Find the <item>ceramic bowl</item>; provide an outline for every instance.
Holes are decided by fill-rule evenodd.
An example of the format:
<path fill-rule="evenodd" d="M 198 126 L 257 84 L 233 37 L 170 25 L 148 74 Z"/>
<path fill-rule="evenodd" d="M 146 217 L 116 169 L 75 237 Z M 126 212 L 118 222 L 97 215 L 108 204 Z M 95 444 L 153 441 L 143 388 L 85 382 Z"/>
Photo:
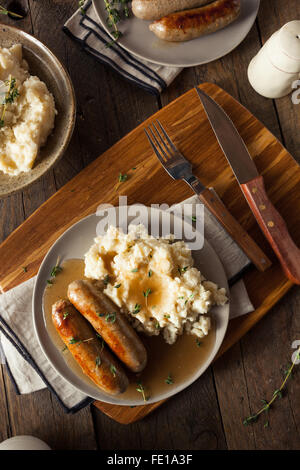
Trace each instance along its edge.
<path fill-rule="evenodd" d="M 28 62 L 30 74 L 38 76 L 41 80 L 45 82 L 49 90 L 54 96 L 56 108 L 58 113 L 55 119 L 55 126 L 45 145 L 40 150 L 37 158 L 32 169 L 28 172 L 24 172 L 16 176 L 11 176 L 0 172 L 0 197 L 5 197 L 23 189 L 39 179 L 43 175 L 63 156 L 71 137 L 74 128 L 76 112 L 76 104 L 73 86 L 70 78 L 64 67 L 50 50 L 42 43 L 32 36 L 16 28 L 2 24 L 0 27 L 0 47 L 9 47 L 17 43 L 23 44 L 23 57 Z"/>

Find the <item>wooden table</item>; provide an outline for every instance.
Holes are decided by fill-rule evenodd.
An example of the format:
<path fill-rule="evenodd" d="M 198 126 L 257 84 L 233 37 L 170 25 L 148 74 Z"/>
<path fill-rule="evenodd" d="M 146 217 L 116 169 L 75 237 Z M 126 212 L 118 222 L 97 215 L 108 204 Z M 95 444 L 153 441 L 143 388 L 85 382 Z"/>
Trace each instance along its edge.
<path fill-rule="evenodd" d="M 260 407 L 261 399 L 268 398 L 281 383 L 283 372 L 292 355 L 291 343 L 300 337 L 300 290 L 295 286 L 282 301 L 249 333 L 206 372 L 196 383 L 169 401 L 142 421 L 128 426 L 116 423 L 91 406 L 74 415 L 66 415 L 48 390 L 21 396 L 16 395 L 4 366 L 0 369 L 0 441 L 13 435 L 30 434 L 43 439 L 54 449 L 296 449 L 300 449 L 300 388 L 299 373 L 289 384 L 287 397 L 277 403 L 269 418 L 270 426 L 265 428 L 264 419 L 249 427 L 243 426 L 242 419 Z M 21 0 L 13 2 L 3 1 L 2 5 L 19 4 L 29 13 L 17 23 L 4 16 L 1 20 L 17 26 L 32 34 L 45 43 L 67 67 L 73 81 L 77 98 L 77 123 L 72 141 L 64 157 L 54 170 L 24 192 L 0 201 L 0 239 L 3 240 L 52 194 L 95 158 L 150 115 L 198 83 L 206 81 L 218 84 L 240 101 L 276 135 L 300 163 L 300 112 L 289 97 L 274 101 L 261 98 L 250 86 L 247 79 L 247 67 L 250 60 L 269 36 L 286 22 L 300 17 L 300 5 L 298 0 L 262 0 L 258 18 L 249 35 L 237 49 L 222 59 L 209 64 L 184 70 L 165 92 L 157 98 L 124 81 L 113 71 L 98 63 L 62 32 L 62 25 L 77 7 L 77 0 Z"/>

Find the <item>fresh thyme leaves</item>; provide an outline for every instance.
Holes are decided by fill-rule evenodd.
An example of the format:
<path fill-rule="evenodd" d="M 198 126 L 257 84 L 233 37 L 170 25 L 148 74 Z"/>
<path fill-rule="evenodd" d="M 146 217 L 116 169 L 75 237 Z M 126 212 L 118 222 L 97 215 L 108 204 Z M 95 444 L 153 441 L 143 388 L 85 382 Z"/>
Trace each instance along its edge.
<path fill-rule="evenodd" d="M 97 356 L 95 361 L 96 367 L 97 369 L 101 364 L 101 360 L 100 356 Z"/>
<path fill-rule="evenodd" d="M 105 316 L 105 313 L 98 313 L 98 315 L 97 313 L 98 317 L 102 317 Z"/>
<path fill-rule="evenodd" d="M 56 265 L 52 268 L 51 274 L 50 272 L 51 277 L 56 277 L 58 273 L 59 274 L 62 270 L 62 266 L 61 268 L 58 264 Z"/>
<path fill-rule="evenodd" d="M 107 47 L 111 46 L 115 42 L 122 36 L 121 30 L 120 32 L 117 25 L 123 17 L 129 17 L 129 8 L 128 6 L 129 0 L 104 0 L 105 8 L 107 12 L 107 21 L 108 27 L 112 29 L 111 33 L 114 39 L 114 40 L 107 44 Z M 121 8 L 115 8 L 116 5 Z"/>
<path fill-rule="evenodd" d="M 132 314 L 134 314 L 134 315 L 140 312 L 141 308 L 141 305 L 139 304 L 135 304 L 134 311 L 133 309 Z"/>
<path fill-rule="evenodd" d="M 202 344 L 202 342 L 198 339 L 196 339 L 196 343 L 199 348 Z"/>
<path fill-rule="evenodd" d="M 5 123 L 4 119 L 7 107 L 7 104 L 12 104 L 17 96 L 19 95 L 19 91 L 16 87 L 16 79 L 11 76 L 13 75 L 9 75 L 9 79 L 3 83 L 5 83 L 5 84 L 8 88 L 4 99 L 1 104 L 2 104 L 2 109 L 0 121 L 0 127 L 3 127 Z M 1 14 L 1 9 L 0 12 Z"/>
<path fill-rule="evenodd" d="M 75 344 L 80 345 L 82 343 L 88 342 L 93 340 L 95 338 L 90 338 L 83 340 L 77 339 L 73 337 L 69 342 L 69 344 Z"/>
<path fill-rule="evenodd" d="M 164 317 L 165 319 L 169 319 L 170 317 L 170 315 L 169 314 L 165 314 Z"/>
<path fill-rule="evenodd" d="M 86 12 L 83 7 L 85 2 L 85 0 L 79 0 L 78 2 L 78 6 L 80 11 L 83 16 L 84 14 L 85 16 Z"/>
<path fill-rule="evenodd" d="M 181 273 L 185 273 L 189 267 L 190 266 L 183 267 L 182 269 L 179 265 L 178 268 L 179 275 L 181 275 Z"/>
<path fill-rule="evenodd" d="M 113 287 L 117 289 L 121 286 L 121 283 L 116 285 Z"/>
<path fill-rule="evenodd" d="M 173 380 L 172 376 L 171 375 L 170 373 L 165 381 L 166 384 L 170 385 L 174 383 Z"/>
<path fill-rule="evenodd" d="M 69 344 L 75 344 L 79 342 L 80 340 L 77 339 L 73 337 L 72 339 L 71 337 L 71 341 L 70 339 Z"/>
<path fill-rule="evenodd" d="M 283 392 L 289 378 L 292 377 L 295 365 L 296 365 L 300 358 L 300 346 L 296 353 L 295 358 L 290 366 L 286 372 L 285 370 L 285 378 L 282 384 L 279 389 L 276 389 L 273 393 L 272 399 L 268 403 L 268 401 L 264 399 L 262 400 L 263 406 L 257 413 L 251 415 L 244 419 L 243 424 L 246 426 L 253 423 L 257 421 L 260 416 L 264 413 L 268 413 L 276 399 L 283 399 Z M 263 427 L 269 427 L 269 421 L 267 421 Z"/>
<path fill-rule="evenodd" d="M 24 273 L 26 273 L 28 270 L 26 266 L 22 267 Z"/>
<path fill-rule="evenodd" d="M 107 286 L 107 284 L 108 284 L 110 279 L 109 275 L 106 275 L 104 278 L 103 283 L 105 283 L 103 284 Z"/>
<path fill-rule="evenodd" d="M 136 389 L 140 394 L 141 392 L 144 402 L 145 402 L 149 400 L 149 397 L 146 397 L 146 394 L 145 389 L 142 383 L 143 382 L 139 382 L 137 383 L 138 387 Z"/>
<path fill-rule="evenodd" d="M 63 318 L 64 320 L 68 317 L 70 313 L 68 311 L 63 314 Z"/>
<path fill-rule="evenodd" d="M 195 216 L 192 216 L 191 218 L 193 222 L 197 222 L 195 221 L 197 220 Z"/>
<path fill-rule="evenodd" d="M 148 277 L 151 277 L 153 273 L 154 272 L 150 269 L 148 272 Z"/>
<path fill-rule="evenodd" d="M 160 329 L 160 325 L 159 322 L 156 322 L 155 324 L 155 328 L 158 329 Z"/>
<path fill-rule="evenodd" d="M 20 19 L 24 17 L 18 14 L 13 12 L 6 9 L 2 6 L 0 4 L 0 14 L 7 15 L 9 15 L 16 18 L 20 18 Z"/>
<path fill-rule="evenodd" d="M 114 323 L 116 320 L 116 312 L 112 312 L 114 313 L 107 314 L 105 320 L 106 318 L 106 322 L 110 323 Z"/>
<path fill-rule="evenodd" d="M 47 282 L 47 284 L 52 285 L 53 283 L 53 281 L 48 279 Z"/>
<path fill-rule="evenodd" d="M 122 174 L 120 171 L 119 175 L 119 179 L 118 177 L 119 182 L 124 182 L 128 179 L 128 175 L 126 174 Z"/>
<path fill-rule="evenodd" d="M 68 349 L 66 345 L 65 345 L 61 351 L 62 352 L 66 351 Z"/>
<path fill-rule="evenodd" d="M 152 292 L 150 288 L 149 288 L 145 291 L 143 291 L 143 294 L 146 299 Z"/>
<path fill-rule="evenodd" d="M 112 364 L 111 364 L 110 368 L 111 374 L 112 372 L 113 377 L 116 377 L 116 367 Z"/>

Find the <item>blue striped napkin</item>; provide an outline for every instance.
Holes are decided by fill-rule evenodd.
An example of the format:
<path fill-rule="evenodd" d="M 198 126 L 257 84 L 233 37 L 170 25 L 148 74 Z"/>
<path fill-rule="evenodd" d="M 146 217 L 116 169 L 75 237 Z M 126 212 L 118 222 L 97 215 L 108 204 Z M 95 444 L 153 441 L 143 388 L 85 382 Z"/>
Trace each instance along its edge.
<path fill-rule="evenodd" d="M 111 37 L 103 28 L 99 23 L 99 20 L 90 0 L 85 3 L 83 8 L 86 13 L 82 14 L 81 9 L 77 10 L 71 18 L 64 24 L 63 31 L 79 43 L 86 52 L 92 55 L 101 62 L 110 66 L 123 77 L 136 85 L 153 94 L 157 95 L 168 86 L 181 71 L 183 68 L 175 67 L 163 66 L 138 58 L 121 47 L 117 42 L 107 47 L 107 43 L 111 43 Z"/>

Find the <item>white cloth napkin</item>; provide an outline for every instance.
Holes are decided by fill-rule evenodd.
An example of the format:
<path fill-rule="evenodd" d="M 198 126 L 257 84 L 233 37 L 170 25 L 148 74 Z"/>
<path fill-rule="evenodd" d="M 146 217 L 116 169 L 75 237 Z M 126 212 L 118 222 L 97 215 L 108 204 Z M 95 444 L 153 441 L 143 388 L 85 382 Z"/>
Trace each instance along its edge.
<path fill-rule="evenodd" d="M 157 65 L 139 58 L 128 52 L 120 46 L 117 42 L 111 44 L 112 40 L 110 36 L 99 23 L 98 17 L 90 0 L 85 3 L 83 8 L 86 13 L 83 15 L 80 9 L 76 11 L 72 17 L 64 24 L 63 31 L 65 32 L 75 40 L 80 43 L 83 49 L 88 53 L 93 55 L 97 60 L 110 66 L 126 79 L 134 83 L 149 92 L 154 94 L 158 94 L 169 85 L 180 72 L 183 68 Z M 107 43 L 112 45 L 107 48 Z"/>
<path fill-rule="evenodd" d="M 34 277 L 7 292 L 0 295 L 0 344 L 2 344 L 2 362 L 6 362 L 9 373 L 18 393 L 24 394 L 33 392 L 47 387 L 51 390 L 67 412 L 75 412 L 94 401 L 78 391 L 57 373 L 50 364 L 39 346 L 34 330 L 32 316 L 32 295 L 36 277 Z M 211 214 L 205 208 L 204 217 L 205 236 L 219 256 L 232 286 L 230 290 L 231 304 L 230 319 L 254 311 L 242 280 L 233 281 L 240 278 L 245 268 L 251 264 L 246 256 Z M 180 204 L 200 204 L 198 197 L 194 196 Z M 175 213 L 179 205 L 172 208 Z"/>

